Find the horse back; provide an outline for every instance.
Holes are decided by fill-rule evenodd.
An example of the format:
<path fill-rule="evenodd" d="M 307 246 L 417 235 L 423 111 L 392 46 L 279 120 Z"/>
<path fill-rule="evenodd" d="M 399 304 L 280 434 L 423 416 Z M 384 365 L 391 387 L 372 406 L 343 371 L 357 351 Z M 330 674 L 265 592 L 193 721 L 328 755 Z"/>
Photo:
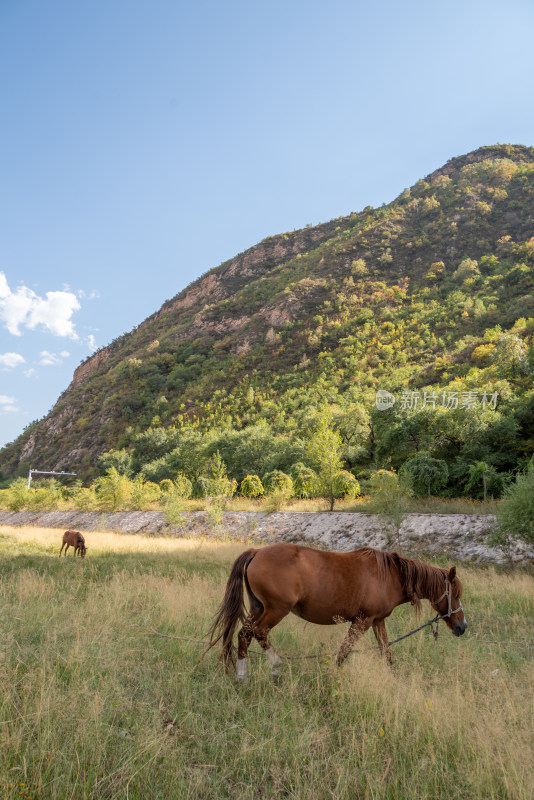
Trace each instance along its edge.
<path fill-rule="evenodd" d="M 279 543 L 260 549 L 247 567 L 247 578 L 253 593 L 265 606 L 274 604 L 292 611 L 306 620 L 323 624 L 332 624 L 342 617 L 349 619 L 358 615 L 367 604 L 367 599 L 375 596 L 377 583 L 377 562 L 373 551 L 365 549 L 343 553 L 323 551 L 291 544 Z"/>
<path fill-rule="evenodd" d="M 75 547 L 79 544 L 85 544 L 84 539 L 80 532 L 72 530 L 67 530 L 63 536 L 63 544 L 68 544 Z"/>

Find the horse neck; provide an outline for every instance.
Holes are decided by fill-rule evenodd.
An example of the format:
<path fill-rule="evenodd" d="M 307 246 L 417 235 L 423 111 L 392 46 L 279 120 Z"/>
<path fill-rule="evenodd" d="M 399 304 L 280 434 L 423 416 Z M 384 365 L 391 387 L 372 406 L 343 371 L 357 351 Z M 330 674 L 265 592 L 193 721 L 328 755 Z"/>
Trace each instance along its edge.
<path fill-rule="evenodd" d="M 413 602 L 417 603 L 419 600 L 426 599 L 433 603 L 441 595 L 445 587 L 445 580 L 444 571 L 440 568 L 421 562 L 410 559 L 398 558 L 399 575 L 407 602 Z"/>

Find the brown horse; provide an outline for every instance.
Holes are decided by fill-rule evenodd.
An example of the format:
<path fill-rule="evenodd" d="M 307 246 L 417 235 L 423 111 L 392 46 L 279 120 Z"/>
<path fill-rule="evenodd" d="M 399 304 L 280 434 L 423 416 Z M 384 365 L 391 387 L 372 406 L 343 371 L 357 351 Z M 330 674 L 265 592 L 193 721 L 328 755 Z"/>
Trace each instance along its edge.
<path fill-rule="evenodd" d="M 337 655 L 337 665 L 341 664 L 351 651 L 356 640 L 372 626 L 381 651 L 391 665 L 391 655 L 384 621 L 398 605 L 409 602 L 420 609 L 422 599 L 427 599 L 456 636 L 463 635 L 467 626 L 460 601 L 462 586 L 456 575 L 455 566 L 448 570 L 398 555 L 367 548 L 345 553 L 326 552 L 292 544 L 279 543 L 260 549 L 250 549 L 241 554 L 234 563 L 227 583 L 225 595 L 211 630 L 210 648 L 222 638 L 224 664 L 235 664 L 238 679 L 246 680 L 246 660 L 248 648 L 253 637 L 258 641 L 272 664 L 273 677 L 279 674 L 282 661 L 268 640 L 268 634 L 290 611 L 308 622 L 326 625 L 347 621 L 350 626 Z M 243 624 L 238 635 L 238 656 L 236 664 L 233 654 L 233 636 L 239 621 Z M 248 616 L 245 609 L 243 583 L 246 587 L 250 606 Z"/>
<path fill-rule="evenodd" d="M 67 530 L 64 534 L 59 556 L 60 556 L 65 546 L 65 556 L 67 555 L 67 551 L 70 545 L 74 547 L 74 557 L 78 554 L 84 559 L 88 548 L 86 547 L 84 538 L 81 533 L 73 530 Z"/>

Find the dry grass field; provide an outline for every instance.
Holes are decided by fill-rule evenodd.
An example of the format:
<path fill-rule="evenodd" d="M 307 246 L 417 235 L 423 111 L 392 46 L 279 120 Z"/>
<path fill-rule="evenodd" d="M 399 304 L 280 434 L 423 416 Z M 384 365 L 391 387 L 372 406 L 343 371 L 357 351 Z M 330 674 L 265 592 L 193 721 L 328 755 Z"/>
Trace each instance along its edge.
<path fill-rule="evenodd" d="M 533 720 L 534 578 L 528 573 L 459 566 L 469 630 L 458 640 L 443 628 L 436 643 L 426 629 L 394 647 L 395 672 L 386 669 L 368 633 L 341 671 L 328 658 L 342 638 L 345 628 L 311 626 L 292 616 L 275 629 L 272 639 L 282 654 L 322 653 L 320 658 L 286 662 L 281 680 L 275 685 L 262 658 L 251 657 L 249 683 L 243 687 L 225 673 L 213 650 L 201 660 L 202 646 L 151 635 L 150 626 L 173 635 L 202 639 L 222 596 L 230 564 L 243 547 L 222 543 L 87 532 L 88 558 L 58 558 L 62 531 L 0 527 L 0 798 L 180 799 L 265 798 L 373 800 L 531 799 L 534 795 Z M 390 639 L 418 625 L 409 606 L 396 609 L 389 623 Z"/>

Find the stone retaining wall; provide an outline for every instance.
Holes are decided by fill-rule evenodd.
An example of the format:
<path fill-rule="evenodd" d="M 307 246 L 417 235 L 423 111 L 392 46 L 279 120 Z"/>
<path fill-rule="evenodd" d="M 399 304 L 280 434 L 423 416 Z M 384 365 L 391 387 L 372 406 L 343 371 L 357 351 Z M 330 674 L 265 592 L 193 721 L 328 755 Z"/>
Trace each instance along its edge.
<path fill-rule="evenodd" d="M 138 511 L 109 513 L 72 511 L 0 512 L 0 525 L 49 527 L 62 529 L 97 530 L 109 530 L 133 534 L 215 537 L 256 543 L 282 541 L 298 542 L 328 549 L 348 550 L 363 546 L 382 548 L 399 546 L 405 552 L 423 555 L 445 555 L 452 560 L 498 563 L 534 564 L 534 550 L 519 542 L 514 542 L 508 549 L 487 545 L 487 536 L 495 522 L 493 515 L 431 514 L 410 514 L 406 516 L 398 535 L 393 538 L 388 533 L 386 523 L 378 516 L 354 512 L 280 512 L 271 514 L 255 512 L 224 512 L 221 524 L 216 526 L 207 511 L 184 512 L 182 526 L 169 525 L 161 511 Z"/>

